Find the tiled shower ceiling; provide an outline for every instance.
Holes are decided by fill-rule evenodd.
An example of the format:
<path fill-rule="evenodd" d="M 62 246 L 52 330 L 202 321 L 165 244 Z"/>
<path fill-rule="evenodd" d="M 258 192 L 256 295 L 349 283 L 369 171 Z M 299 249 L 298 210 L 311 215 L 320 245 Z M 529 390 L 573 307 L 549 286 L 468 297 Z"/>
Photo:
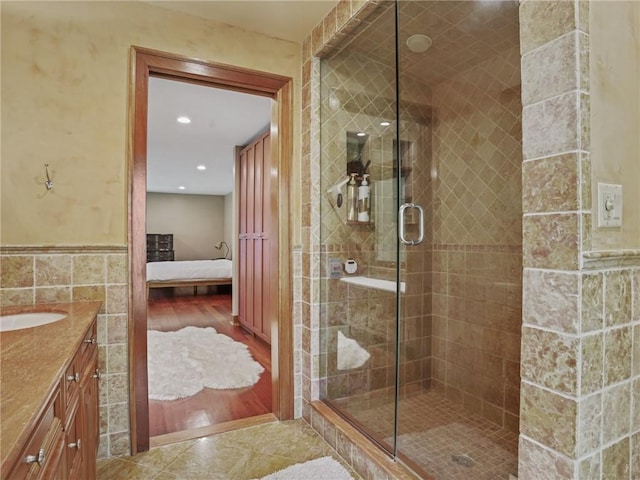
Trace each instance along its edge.
<path fill-rule="evenodd" d="M 459 73 L 496 54 L 518 45 L 519 39 L 519 24 L 512 19 L 518 17 L 518 2 L 511 0 L 506 1 L 490 0 L 441 1 L 399 1 L 399 49 L 400 72 L 420 79 L 423 84 L 433 86 Z M 390 1 L 382 4 L 371 23 L 363 22 L 354 40 L 349 43 L 349 47 L 388 65 L 393 65 L 395 52 L 394 31 L 394 16 L 390 10 L 395 3 Z M 432 39 L 432 46 L 424 53 L 413 53 L 406 46 L 407 37 L 415 34 L 424 34 Z"/>

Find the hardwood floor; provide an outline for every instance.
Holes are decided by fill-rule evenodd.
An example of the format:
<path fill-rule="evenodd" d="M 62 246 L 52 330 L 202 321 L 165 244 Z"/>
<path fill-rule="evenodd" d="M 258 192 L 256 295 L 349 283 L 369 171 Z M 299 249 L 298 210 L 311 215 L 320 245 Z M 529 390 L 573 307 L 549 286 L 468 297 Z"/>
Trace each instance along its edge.
<path fill-rule="evenodd" d="M 232 325 L 231 294 L 212 295 L 154 298 L 148 301 L 148 329 L 163 331 L 175 331 L 187 326 L 212 327 L 217 331 L 247 345 L 251 354 L 265 369 L 257 383 L 253 386 L 248 388 L 224 390 L 205 389 L 191 397 L 170 401 L 149 400 L 149 425 L 151 437 L 216 425 L 222 423 L 272 412 L 271 393 L 271 354 L 269 345 L 250 334 L 240 327 Z"/>

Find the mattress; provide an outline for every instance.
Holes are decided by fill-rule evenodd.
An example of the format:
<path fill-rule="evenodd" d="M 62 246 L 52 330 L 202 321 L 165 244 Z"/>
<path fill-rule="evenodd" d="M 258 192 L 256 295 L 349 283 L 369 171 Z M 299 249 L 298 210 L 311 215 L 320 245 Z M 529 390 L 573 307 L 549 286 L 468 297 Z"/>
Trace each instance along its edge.
<path fill-rule="evenodd" d="M 147 263 L 147 281 L 199 280 L 214 279 L 223 279 L 232 277 L 232 260 L 218 259 L 216 260 L 171 261 L 155 262 L 151 262 Z"/>

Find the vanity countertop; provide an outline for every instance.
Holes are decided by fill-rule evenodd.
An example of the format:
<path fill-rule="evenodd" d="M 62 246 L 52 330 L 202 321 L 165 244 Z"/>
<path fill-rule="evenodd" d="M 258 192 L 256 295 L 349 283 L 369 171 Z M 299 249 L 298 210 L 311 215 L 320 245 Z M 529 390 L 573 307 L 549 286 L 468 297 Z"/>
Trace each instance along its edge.
<path fill-rule="evenodd" d="M 101 305 L 100 300 L 90 302 L 81 302 L 16 306 L 2 308 L 2 315 L 30 312 L 57 312 L 66 313 L 67 317 L 56 322 L 36 327 L 4 332 L 0 333 L 0 459 L 2 467 L 6 468 L 5 462 L 11 462 L 27 439 L 45 403 L 63 374 L 97 314 Z"/>

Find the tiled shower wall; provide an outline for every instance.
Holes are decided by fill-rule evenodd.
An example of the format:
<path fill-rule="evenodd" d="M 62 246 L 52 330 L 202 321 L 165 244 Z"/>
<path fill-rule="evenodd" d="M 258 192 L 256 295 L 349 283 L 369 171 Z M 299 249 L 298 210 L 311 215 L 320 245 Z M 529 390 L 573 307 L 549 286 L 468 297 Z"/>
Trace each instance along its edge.
<path fill-rule="evenodd" d="M 434 165 L 438 179 L 434 182 L 433 321 L 433 388 L 451 400 L 514 432 L 518 431 L 520 372 L 521 293 L 522 287 L 521 169 L 522 161 L 520 81 L 520 49 L 515 45 L 433 87 L 434 113 Z"/>
<path fill-rule="evenodd" d="M 129 429 L 128 350 L 127 338 L 128 326 L 128 272 L 126 247 L 26 247 L 3 247 L 0 257 L 1 282 L 0 287 L 0 306 L 19 305 L 29 305 L 44 303 L 63 303 L 75 301 L 102 301 L 102 307 L 98 315 L 98 340 L 99 368 L 102 373 L 100 381 L 100 436 L 99 457 L 128 454 L 130 450 Z"/>

